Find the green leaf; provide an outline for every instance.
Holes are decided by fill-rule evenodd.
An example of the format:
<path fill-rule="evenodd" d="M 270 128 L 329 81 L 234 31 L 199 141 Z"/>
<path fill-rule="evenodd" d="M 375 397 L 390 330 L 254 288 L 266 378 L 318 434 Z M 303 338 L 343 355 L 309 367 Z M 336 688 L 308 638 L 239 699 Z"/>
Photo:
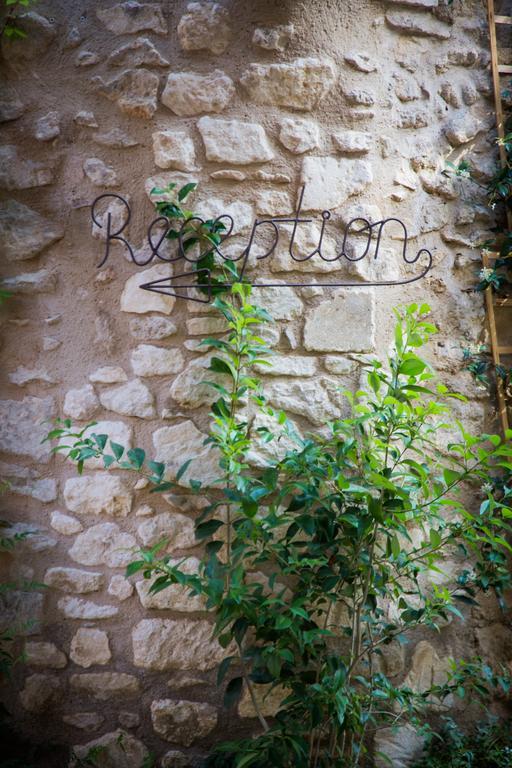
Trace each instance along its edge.
<path fill-rule="evenodd" d="M 110 447 L 114 455 L 116 460 L 119 461 L 123 455 L 125 448 L 121 445 L 112 441 L 110 441 Z"/>
<path fill-rule="evenodd" d="M 127 457 L 130 462 L 135 469 L 139 470 L 143 466 L 145 458 L 145 450 L 138 448 L 132 448 L 127 453 Z"/>
<path fill-rule="evenodd" d="M 223 659 L 219 665 L 217 675 L 217 686 L 221 685 L 223 681 L 231 663 L 236 657 L 234 656 L 228 656 Z"/>
<path fill-rule="evenodd" d="M 178 470 L 176 474 L 176 481 L 179 482 L 179 481 L 182 477 L 190 465 L 193 460 L 194 459 L 189 459 L 183 463 Z"/>
<path fill-rule="evenodd" d="M 138 572 L 147 566 L 147 563 L 143 560 L 139 560 L 131 562 L 127 565 L 125 573 L 126 577 L 128 577 Z"/>
<path fill-rule="evenodd" d="M 214 535 L 217 530 L 225 524 L 222 520 L 212 519 L 196 526 L 195 533 L 197 539 L 200 540 L 207 538 Z"/>
<path fill-rule="evenodd" d="M 237 704 L 241 697 L 243 686 L 243 677 L 237 677 L 230 680 L 227 686 L 224 697 L 224 706 L 227 708 L 231 708 Z"/>
<path fill-rule="evenodd" d="M 179 191 L 177 196 L 179 201 L 182 202 L 188 195 L 192 191 L 197 187 L 197 183 L 191 182 L 182 187 Z"/>

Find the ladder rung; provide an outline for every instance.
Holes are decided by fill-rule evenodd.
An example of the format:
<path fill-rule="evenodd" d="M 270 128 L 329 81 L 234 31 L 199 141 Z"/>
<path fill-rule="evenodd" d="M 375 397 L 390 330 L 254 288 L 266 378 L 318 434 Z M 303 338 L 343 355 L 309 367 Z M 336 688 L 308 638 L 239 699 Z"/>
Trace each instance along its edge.
<path fill-rule="evenodd" d="M 494 302 L 496 307 L 512 307 L 512 297 L 509 297 L 505 298 L 495 298 Z"/>
<path fill-rule="evenodd" d="M 496 15 L 495 18 L 495 23 L 498 24 L 512 24 L 512 16 L 502 15 Z"/>
<path fill-rule="evenodd" d="M 502 74 L 512 74 L 512 65 L 508 65 L 500 64 L 497 68 L 499 73 Z"/>
<path fill-rule="evenodd" d="M 506 355 L 511 355 L 512 353 L 512 346 L 498 346 L 498 350 L 499 354 Z"/>

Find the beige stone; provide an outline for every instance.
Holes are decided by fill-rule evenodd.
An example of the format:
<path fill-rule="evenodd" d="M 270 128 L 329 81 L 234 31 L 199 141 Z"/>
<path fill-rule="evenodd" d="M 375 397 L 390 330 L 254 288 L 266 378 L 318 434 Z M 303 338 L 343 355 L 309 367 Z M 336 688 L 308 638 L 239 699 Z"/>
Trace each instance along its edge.
<path fill-rule="evenodd" d="M 27 641 L 24 646 L 25 662 L 28 666 L 46 667 L 56 669 L 61 669 L 67 666 L 67 660 L 66 656 L 54 643 L 48 642 Z"/>
<path fill-rule="evenodd" d="M 345 131 L 333 133 L 333 140 L 336 147 L 340 152 L 347 154 L 364 154 L 370 151 L 374 142 L 374 138 L 371 133 L 359 131 Z"/>
<path fill-rule="evenodd" d="M 303 161 L 301 176 L 301 183 L 305 185 L 303 205 L 304 210 L 320 210 L 337 208 L 351 196 L 361 193 L 373 180 L 372 166 L 366 161 L 357 159 L 339 159 L 332 157 L 306 157 Z"/>
<path fill-rule="evenodd" d="M 88 668 L 94 665 L 103 665 L 108 663 L 111 658 L 111 654 L 107 632 L 92 628 L 80 627 L 71 640 L 70 651 L 70 659 L 76 664 L 84 668 Z"/>
<path fill-rule="evenodd" d="M 143 314 L 153 312 L 158 312 L 167 315 L 171 314 L 175 301 L 174 297 L 146 291 L 139 288 L 143 284 L 170 277 L 172 273 L 169 264 L 157 264 L 146 270 L 140 271 L 128 278 L 121 296 L 121 311 L 139 314 Z"/>
<path fill-rule="evenodd" d="M 191 746 L 195 741 L 208 735 L 217 726 L 217 710 L 209 704 L 180 700 L 162 699 L 153 701 L 151 705 L 151 717 L 154 730 L 162 739 L 185 746 Z"/>
<path fill-rule="evenodd" d="M 109 166 L 100 159 L 92 157 L 85 160 L 83 164 L 83 169 L 86 176 L 94 185 L 102 187 L 115 187 L 119 183 L 117 175 L 113 167 Z"/>
<path fill-rule="evenodd" d="M 264 162 L 272 159 L 274 155 L 273 151 L 268 141 L 264 128 L 256 123 L 243 122 L 238 120 L 224 120 L 205 116 L 198 120 L 197 125 L 203 140 L 207 159 L 216 162 L 225 162 L 243 165 L 258 162 Z"/>
<path fill-rule="evenodd" d="M 329 396 L 329 391 L 339 387 L 339 383 L 325 378 L 320 377 L 312 381 L 305 379 L 296 380 L 290 379 L 286 382 L 271 382 L 266 386 L 268 400 L 276 407 L 297 415 L 303 416 L 314 424 L 322 426 L 327 420 L 341 416 L 339 407 L 332 402 Z"/>
<path fill-rule="evenodd" d="M 317 363 L 316 358 L 297 355 L 282 355 L 276 354 L 268 358 L 270 366 L 262 365 L 256 365 L 255 368 L 261 374 L 273 376 L 313 376 L 317 370 Z"/>
<path fill-rule="evenodd" d="M 175 323 L 164 317 L 152 316 L 145 318 L 132 318 L 130 321 L 130 333 L 137 341 L 146 341 L 161 340 L 167 338 L 172 335 L 176 334 L 178 329 Z"/>
<path fill-rule="evenodd" d="M 221 70 L 216 69 L 204 75 L 193 72 L 182 72 L 169 74 L 161 99 L 162 103 L 178 116 L 194 116 L 210 112 L 218 113 L 224 111 L 235 94 L 235 87 L 232 79 Z M 193 170 L 193 165 L 189 168 L 183 168 L 180 170 Z"/>
<path fill-rule="evenodd" d="M 206 611 L 206 598 L 200 595 L 193 595 L 187 587 L 177 584 L 171 585 L 165 589 L 156 593 L 151 593 L 150 590 L 155 578 L 136 581 L 136 588 L 142 606 L 147 609 L 170 610 L 182 612 Z M 188 574 L 198 574 L 200 562 L 197 558 L 190 557 L 183 563 L 179 560 L 171 560 L 169 565 L 178 565 L 181 572 Z"/>
<path fill-rule="evenodd" d="M 157 49 L 149 39 L 144 37 L 140 37 L 133 41 L 127 42 L 111 53 L 108 58 L 108 63 L 113 66 L 127 66 L 136 67 L 140 66 L 157 67 L 165 67 L 169 66 L 169 61 L 162 56 Z"/>
<path fill-rule="evenodd" d="M 303 303 L 292 288 L 279 285 L 280 281 L 272 281 L 278 283 L 278 288 L 264 288 L 258 289 L 258 302 L 269 314 L 273 320 L 289 320 L 302 315 L 303 311 Z"/>
<path fill-rule="evenodd" d="M 195 153 L 194 144 L 191 138 L 185 132 L 165 130 L 152 133 L 153 143 L 153 150 L 155 163 L 158 167 L 163 169 L 174 168 L 184 171 L 191 171 L 195 169 Z"/>
<path fill-rule="evenodd" d="M 422 693 L 434 686 L 444 684 L 448 678 L 450 667 L 449 658 L 441 659 L 434 648 L 428 641 L 420 640 L 414 650 L 411 668 L 404 681 L 404 686 L 408 687 L 418 693 Z M 431 696 L 427 700 L 430 707 L 436 710 L 443 711 L 445 705 L 449 705 L 449 699 L 444 699 L 442 705 L 436 697 Z"/>
<path fill-rule="evenodd" d="M 58 600 L 58 607 L 65 617 L 71 619 L 96 620 L 101 620 L 110 618 L 118 614 L 119 610 L 116 606 L 104 605 L 99 605 L 93 602 L 74 597 L 65 597 Z"/>
<path fill-rule="evenodd" d="M 109 384 L 119 383 L 128 381 L 127 376 L 123 369 L 117 366 L 104 366 L 99 368 L 89 375 L 89 380 L 94 383 Z"/>
<path fill-rule="evenodd" d="M 308 313 L 304 329 L 304 344 L 306 349 L 315 351 L 352 352 L 368 352 L 374 350 L 375 340 L 375 300 L 372 292 L 356 289 L 341 295 L 332 300 L 323 303 Z"/>
<path fill-rule="evenodd" d="M 357 365 L 355 361 L 349 358 L 335 355 L 326 355 L 323 359 L 325 369 L 330 373 L 341 375 L 347 375 L 353 373 L 356 369 Z"/>
<path fill-rule="evenodd" d="M 125 728 L 137 728 L 140 724 L 140 717 L 137 713 L 126 711 L 121 711 L 118 716 L 118 720 L 120 725 Z"/>
<path fill-rule="evenodd" d="M 122 479 L 108 472 L 98 472 L 94 474 L 70 478 L 65 482 L 64 491 L 64 498 L 66 507 L 69 511 L 81 514 L 98 515 L 106 515 L 116 517 L 126 517 L 130 511 L 133 497 Z"/>
<path fill-rule="evenodd" d="M 295 207 L 290 198 L 289 193 L 277 190 L 263 190 L 257 193 L 255 200 L 255 206 L 258 213 L 267 216 L 275 216 L 291 214 Z"/>
<path fill-rule="evenodd" d="M 134 552 L 136 545 L 136 539 L 130 534 L 121 532 L 118 526 L 113 523 L 102 523 L 93 526 L 78 535 L 69 553 L 72 559 L 81 564 L 91 566 L 105 564 L 112 568 L 124 567 L 134 559 Z"/>
<path fill-rule="evenodd" d="M 295 118 L 285 118 L 281 123 L 281 127 L 279 135 L 279 141 L 290 151 L 295 154 L 300 154 L 318 147 L 320 142 L 320 132 L 318 124 L 314 121 Z"/>
<path fill-rule="evenodd" d="M 104 717 L 96 712 L 79 712 L 71 714 L 63 715 L 62 720 L 66 724 L 84 731 L 93 731 L 98 730 L 104 721 Z"/>
<path fill-rule="evenodd" d="M 104 132 L 95 133 L 92 138 L 95 143 L 104 146 L 112 148 L 130 148 L 138 145 L 138 141 L 122 130 L 116 127 Z"/>
<path fill-rule="evenodd" d="M 86 760 L 90 754 L 97 750 L 100 758 L 95 758 L 101 768 L 144 768 L 150 758 L 149 752 L 144 744 L 126 731 L 119 729 L 115 731 L 107 733 L 96 739 L 85 744 L 75 746 L 74 751 L 77 757 L 82 760 Z"/>
<path fill-rule="evenodd" d="M 292 62 L 268 64 L 250 64 L 248 68 L 242 75 L 240 80 L 251 100 L 259 104 L 287 107 L 300 110 L 307 111 L 314 109 L 330 90 L 334 84 L 336 76 L 335 68 L 331 60 L 311 57 L 296 59 Z"/>
<path fill-rule="evenodd" d="M 99 396 L 100 401 L 103 407 L 121 415 L 136 416 L 140 418 L 154 418 L 156 414 L 154 403 L 154 397 L 148 387 L 139 380 L 134 378 L 134 380 L 114 388 L 102 391 Z"/>
<path fill-rule="evenodd" d="M 21 704 L 25 710 L 35 713 L 41 712 L 49 708 L 49 707 L 61 692 L 62 688 L 62 684 L 57 677 L 41 674 L 34 674 L 26 677 L 24 687 L 19 696 Z"/>
<path fill-rule="evenodd" d="M 49 165 L 33 161 L 25 158 L 20 155 L 16 146 L 12 145 L 0 146 L 0 188 L 5 189 L 10 191 L 27 189 L 44 186 L 52 183 L 53 179 L 53 172 Z"/>
<path fill-rule="evenodd" d="M 164 754 L 161 760 L 161 768 L 190 768 L 191 765 L 189 760 L 184 753 L 177 750 L 170 750 Z"/>
<path fill-rule="evenodd" d="M 103 574 L 65 567 L 59 566 L 48 568 L 44 576 L 44 583 L 48 586 L 65 592 L 82 594 L 97 591 L 102 588 L 104 579 Z"/>
<path fill-rule="evenodd" d="M 132 675 L 124 673 L 112 672 L 103 672 L 99 673 L 84 673 L 72 675 L 70 679 L 71 688 L 83 692 L 92 696 L 99 701 L 104 701 L 114 698 L 116 699 L 138 695 L 140 690 L 140 685 L 138 679 Z"/>
<path fill-rule="evenodd" d="M 196 208 L 197 213 L 204 219 L 216 218 L 226 214 L 232 218 L 233 222 L 233 227 L 232 234 L 235 235 L 245 232 L 252 226 L 254 218 L 254 211 L 252 206 L 245 202 L 239 201 L 229 202 L 217 197 L 212 197 L 198 202 Z M 229 249 L 229 246 L 226 247 L 220 246 L 219 250 L 222 252 Z M 237 251 L 235 255 L 238 256 L 243 249 L 242 247 L 237 247 Z M 228 227 L 231 225 L 224 220 Z"/>
<path fill-rule="evenodd" d="M 192 462 L 180 479 L 178 484 L 188 486 L 190 479 L 200 480 L 206 485 L 210 484 L 219 476 L 218 459 L 214 450 L 209 446 L 204 445 L 206 435 L 198 430 L 191 420 L 187 420 L 168 427 L 163 427 L 153 432 L 153 443 L 156 453 L 155 459 L 166 464 L 166 477 L 173 478 L 185 461 L 192 458 Z"/>
<path fill-rule="evenodd" d="M 136 34 L 142 31 L 149 31 L 159 34 L 166 35 L 168 30 L 166 22 L 162 12 L 161 5 L 157 3 L 140 3 L 136 0 L 128 0 L 109 7 L 97 9 L 96 14 L 99 20 L 112 32 L 117 35 L 130 34 Z"/>
<path fill-rule="evenodd" d="M 95 414 L 99 407 L 99 401 L 92 386 L 86 385 L 79 389 L 68 390 L 65 397 L 63 409 L 64 415 L 68 416 L 75 419 L 89 419 Z"/>
<path fill-rule="evenodd" d="M 268 50 L 284 51 L 291 41 L 295 32 L 293 23 L 285 25 L 279 25 L 265 28 L 259 27 L 254 30 L 252 41 L 253 45 Z"/>
<path fill-rule="evenodd" d="M 136 376 L 157 376 L 175 374 L 182 370 L 184 363 L 184 359 L 180 349 L 175 348 L 159 347 L 146 344 L 142 344 L 132 350 L 131 357 L 131 365 Z"/>
<path fill-rule="evenodd" d="M 6 400 L 0 401 L 0 450 L 14 454 L 29 457 L 37 461 L 47 463 L 50 458 L 51 444 L 42 442 L 48 431 L 48 421 L 55 416 L 55 400 L 51 397 L 26 397 L 21 400 Z"/>
<path fill-rule="evenodd" d="M 167 619 L 142 619 L 134 628 L 132 632 L 134 663 L 136 667 L 158 671 L 185 670 L 206 671 L 215 667 L 222 659 L 227 652 L 212 638 L 212 626 L 205 620 L 182 619 L 178 621 Z"/>
<path fill-rule="evenodd" d="M 58 511 L 53 511 L 51 517 L 51 525 L 55 530 L 64 535 L 73 535 L 82 531 L 83 527 L 79 520 L 71 516 L 62 513 Z"/>
<path fill-rule="evenodd" d="M 108 594 L 115 597 L 120 601 L 123 601 L 131 597 L 134 591 L 133 585 L 124 577 L 120 575 L 114 575 L 111 579 L 108 588 Z"/>
<path fill-rule="evenodd" d="M 223 318 L 213 317 L 196 317 L 186 321 L 187 334 L 192 335 L 209 336 L 213 334 L 223 333 L 227 331 L 227 326 L 226 322 Z"/>
<path fill-rule="evenodd" d="M 20 365 L 14 372 L 8 374 L 9 381 L 14 385 L 22 387 L 28 384 L 36 382 L 52 385 L 57 383 L 46 370 L 40 369 L 30 369 Z"/>
<path fill-rule="evenodd" d="M 214 54 L 221 54 L 225 52 L 231 39 L 231 30 L 229 24 L 229 15 L 227 9 L 215 2 L 192 2 L 187 4 L 187 11 L 181 18 L 178 24 L 177 30 L 179 42 L 183 50 L 187 51 L 206 50 Z"/>
<path fill-rule="evenodd" d="M 265 717 L 274 717 L 279 710 L 282 701 L 291 693 L 281 686 L 273 688 L 269 685 L 253 685 L 253 690 L 258 706 L 259 712 Z M 252 698 L 247 687 L 244 687 L 243 693 L 238 705 L 238 713 L 240 718 L 255 718 L 258 716 L 255 710 Z"/>
<path fill-rule="evenodd" d="M 193 521 L 184 515 L 177 513 L 164 512 L 146 520 L 139 525 L 137 531 L 138 536 L 145 547 L 152 547 L 161 540 L 165 539 L 169 539 L 169 546 L 173 549 L 182 549 L 197 546 L 197 542 L 195 538 Z"/>
<path fill-rule="evenodd" d="M 55 273 L 45 269 L 41 269 L 35 272 L 19 274 L 19 275 L 3 279 L 0 284 L 2 288 L 15 294 L 28 295 L 51 293 L 55 291 L 57 284 L 57 277 Z"/>
<path fill-rule="evenodd" d="M 40 253 L 62 238 L 64 234 L 64 230 L 62 226 L 47 219 L 27 206 L 15 200 L 8 200 L 0 204 L 0 247 L 7 261 L 18 261 L 32 258 Z"/>
<path fill-rule="evenodd" d="M 159 81 L 158 75 L 143 68 L 137 69 L 128 69 L 112 80 L 106 82 L 99 76 L 92 77 L 91 82 L 96 91 L 110 100 L 116 102 L 120 110 L 130 116 L 147 119 L 152 117 L 157 108 L 157 96 Z"/>
<path fill-rule="evenodd" d="M 378 731 L 374 741 L 374 746 L 376 754 L 375 761 L 376 768 L 387 768 L 391 765 L 395 768 L 408 768 L 422 756 L 424 740 L 412 725 L 406 725 L 395 728 L 385 728 Z M 385 759 L 382 755 L 386 755 Z"/>
<path fill-rule="evenodd" d="M 445 40 L 451 38 L 451 30 L 449 26 L 444 23 L 426 15 L 424 13 L 411 11 L 410 12 L 388 11 L 385 16 L 387 24 L 392 28 L 402 33 L 418 36 L 432 37 L 441 40 Z"/>
<path fill-rule="evenodd" d="M 210 357 L 202 357 L 190 361 L 182 373 L 175 378 L 169 390 L 170 395 L 177 403 L 187 408 L 195 408 L 201 405 L 209 405 L 217 398 L 218 394 L 206 381 L 214 381 L 218 383 L 225 383 L 226 377 L 209 372 Z"/>
<path fill-rule="evenodd" d="M 450 144 L 454 147 L 458 147 L 471 141 L 484 127 L 478 120 L 465 112 L 465 113 L 451 119 L 446 126 L 445 130 L 445 134 Z"/>
<path fill-rule="evenodd" d="M 377 67 L 368 53 L 363 51 L 349 51 L 344 57 L 345 61 L 356 70 L 367 73 L 376 71 Z"/>

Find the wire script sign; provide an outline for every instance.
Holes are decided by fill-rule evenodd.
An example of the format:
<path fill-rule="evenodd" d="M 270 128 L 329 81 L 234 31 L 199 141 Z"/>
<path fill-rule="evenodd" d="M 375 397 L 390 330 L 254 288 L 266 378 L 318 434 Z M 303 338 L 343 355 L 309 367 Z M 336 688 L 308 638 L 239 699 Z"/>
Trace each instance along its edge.
<path fill-rule="evenodd" d="M 170 257 L 164 253 L 164 244 L 172 225 L 166 217 L 160 215 L 150 223 L 147 232 L 148 256 L 141 260 L 136 257 L 133 247 L 123 235 L 130 222 L 132 213 L 128 202 L 120 195 L 106 192 L 95 199 L 91 207 L 91 216 L 94 223 L 100 230 L 104 229 L 105 252 L 98 268 L 105 265 L 110 256 L 112 243 L 119 242 L 126 248 L 135 266 L 144 267 L 154 261 L 174 263 L 184 271 L 139 286 L 143 290 L 205 303 L 211 301 L 213 283 L 217 287 L 229 287 L 232 283 L 213 280 L 212 269 L 200 267 L 205 255 L 214 251 L 220 261 L 236 263 L 240 280 L 247 276 L 247 271 L 251 267 L 251 284 L 255 287 L 311 287 L 336 288 L 371 287 L 403 285 L 420 280 L 432 269 L 432 253 L 424 247 L 414 254 L 408 253 L 409 238 L 405 224 L 400 219 L 392 217 L 373 222 L 361 217 L 351 219 L 342 231 L 341 248 L 334 256 L 327 257 L 323 252 L 326 225 L 331 217 L 331 211 L 322 210 L 317 247 L 308 253 L 296 254 L 296 239 L 299 226 L 311 223 L 315 220 L 301 215 L 305 186 L 300 191 L 297 209 L 294 215 L 255 219 L 246 244 L 237 255 L 228 255 L 221 249 L 236 229 L 234 219 L 228 214 L 221 214 L 213 221 L 222 225 L 219 245 L 208 243 L 202 252 L 187 250 L 186 239 L 191 227 L 205 225 L 205 220 L 195 215 L 184 222 L 176 237 L 176 254 Z M 322 268 L 322 278 L 308 283 L 307 278 L 278 283 L 257 275 L 257 266 L 271 260 L 276 251 L 282 232 L 279 225 L 287 225 L 291 231 L 288 249 L 290 263 L 287 268 L 293 271 L 295 264 L 299 273 L 303 263 L 314 260 L 331 263 L 336 270 L 343 261 L 352 262 L 389 258 L 389 253 L 381 248 L 384 238 L 391 233 L 399 243 L 399 257 L 404 265 L 418 268 L 408 277 L 401 276 L 398 262 L 396 279 L 380 279 L 360 281 L 345 280 L 335 274 L 332 280 L 326 279 Z M 114 226 L 112 214 L 107 208 L 106 217 L 100 210 L 108 199 L 120 201 L 123 212 L 122 221 Z M 256 246 L 258 236 L 263 234 L 266 241 L 265 249 Z M 188 289 L 202 289 L 203 296 L 189 295 Z"/>

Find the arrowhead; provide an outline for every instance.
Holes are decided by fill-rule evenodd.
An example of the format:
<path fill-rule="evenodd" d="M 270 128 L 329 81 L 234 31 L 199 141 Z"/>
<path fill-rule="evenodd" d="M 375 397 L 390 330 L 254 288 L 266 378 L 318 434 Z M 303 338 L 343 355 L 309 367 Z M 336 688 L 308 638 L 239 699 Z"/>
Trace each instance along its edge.
<path fill-rule="evenodd" d="M 178 298 L 195 301 L 201 303 L 209 303 L 211 299 L 211 292 L 210 269 L 198 269 L 200 270 L 187 272 L 172 276 L 166 277 L 138 286 L 144 290 Z M 204 288 L 208 290 L 207 297 L 203 299 L 189 296 L 187 290 L 190 288 Z M 201 275 L 204 282 L 200 283 L 190 281 L 191 276 L 196 278 Z M 190 278 L 184 283 L 176 283 L 183 278 Z M 179 293 L 178 290 L 184 290 L 186 293 Z"/>

